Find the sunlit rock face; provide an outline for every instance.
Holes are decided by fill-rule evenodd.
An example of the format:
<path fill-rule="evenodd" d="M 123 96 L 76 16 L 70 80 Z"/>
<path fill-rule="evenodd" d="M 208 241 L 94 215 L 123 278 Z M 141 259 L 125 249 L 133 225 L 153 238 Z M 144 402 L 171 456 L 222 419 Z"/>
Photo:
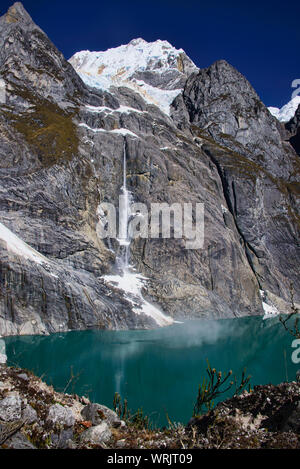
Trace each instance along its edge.
<path fill-rule="evenodd" d="M 282 138 L 283 128 L 265 107 L 247 80 L 225 61 L 219 61 L 207 69 L 192 74 L 187 81 L 183 94 L 184 105 L 188 111 L 192 129 L 202 142 L 202 150 L 209 155 L 216 166 L 221 178 L 228 207 L 233 216 L 237 228 L 244 242 L 246 254 L 258 281 L 263 289 L 284 298 L 288 290 L 287 279 L 296 283 L 299 281 L 298 269 L 294 260 L 299 256 L 298 238 L 299 178 L 299 158 L 289 143 Z"/>
<path fill-rule="evenodd" d="M 79 52 L 68 62 L 33 21 L 20 3 L 16 3 L 0 20 L 0 173 L 0 280 L 0 335 L 46 333 L 63 330 L 93 328 L 146 328 L 158 326 L 157 320 L 145 313 L 143 300 L 174 320 L 195 317 L 220 318 L 263 313 L 263 302 L 284 311 L 289 300 L 289 284 L 292 279 L 296 292 L 299 280 L 297 269 L 298 246 L 297 177 L 299 161 L 285 128 L 269 112 L 245 78 L 223 60 L 206 69 L 198 69 L 182 50 L 177 50 L 165 41 L 147 42 L 141 39 L 105 52 Z M 139 294 L 122 287 L 122 281 L 105 281 L 120 274 L 117 267 L 120 245 L 116 239 L 102 239 L 97 236 L 98 208 L 103 201 L 118 206 L 120 190 L 123 184 L 124 144 L 126 160 L 126 184 L 134 202 L 144 202 L 148 208 L 151 202 L 182 203 L 205 203 L 205 236 L 203 249 L 186 249 L 185 239 L 135 239 L 130 242 L 130 263 L 143 281 L 139 286 Z"/>

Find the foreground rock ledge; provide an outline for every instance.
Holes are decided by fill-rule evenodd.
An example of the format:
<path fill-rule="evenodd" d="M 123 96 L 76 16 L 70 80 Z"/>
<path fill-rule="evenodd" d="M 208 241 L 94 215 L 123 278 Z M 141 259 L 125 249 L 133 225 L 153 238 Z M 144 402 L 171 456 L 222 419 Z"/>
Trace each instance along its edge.
<path fill-rule="evenodd" d="M 167 429 L 156 430 L 142 429 L 120 419 L 115 412 L 105 406 L 90 402 L 87 398 L 54 391 L 53 387 L 46 385 L 42 380 L 26 370 L 0 365 L 0 449 L 87 449 L 126 448 L 181 449 L 200 448 L 287 448 L 300 449 L 300 382 L 283 383 L 276 386 L 270 385 L 256 386 L 251 393 L 244 392 L 241 396 L 234 397 L 221 403 L 213 410 L 198 418 L 192 418 L 186 427 L 180 424 L 172 425 Z"/>

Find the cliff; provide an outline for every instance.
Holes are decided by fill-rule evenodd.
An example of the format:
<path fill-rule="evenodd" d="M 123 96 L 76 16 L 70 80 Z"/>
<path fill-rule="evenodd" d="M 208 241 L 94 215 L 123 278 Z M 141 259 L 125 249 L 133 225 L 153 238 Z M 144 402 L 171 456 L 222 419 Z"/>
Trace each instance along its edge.
<path fill-rule="evenodd" d="M 298 258 L 299 254 L 299 157 L 287 137 L 287 130 L 268 111 L 246 78 L 225 61 L 217 62 L 207 69 L 198 69 L 182 50 L 178 51 L 163 41 L 149 44 L 139 38 L 126 46 L 133 58 L 141 48 L 144 66 L 132 59 L 127 70 L 113 68 L 116 60 L 126 60 L 127 55 L 109 51 L 96 59 L 87 52 L 76 55 L 68 62 L 30 17 L 21 4 L 16 2 L 0 20 L 0 77 L 1 81 L 0 136 L 0 335 L 43 334 L 74 329 L 99 328 L 111 329 L 157 327 L 155 320 L 139 309 L 139 299 L 127 295 L 115 284 L 105 281 L 105 274 L 115 274 L 118 245 L 116 240 L 100 239 L 97 235 L 98 207 L 103 201 L 117 205 L 122 182 L 124 142 L 127 166 L 127 185 L 136 203 L 205 203 L 205 236 L 203 249 L 186 249 L 183 239 L 135 239 L 130 246 L 131 263 L 145 278 L 143 296 L 172 318 L 215 318 L 263 314 L 263 302 L 275 309 L 285 312 L 289 301 L 289 287 L 291 280 L 297 293 L 299 284 Z M 156 59 L 157 49 L 163 56 Z"/>

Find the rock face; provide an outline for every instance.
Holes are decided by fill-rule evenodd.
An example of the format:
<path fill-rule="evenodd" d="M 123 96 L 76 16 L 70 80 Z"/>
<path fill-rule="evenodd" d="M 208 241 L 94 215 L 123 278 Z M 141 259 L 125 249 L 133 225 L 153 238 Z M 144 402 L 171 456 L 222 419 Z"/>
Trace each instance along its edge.
<path fill-rule="evenodd" d="M 203 249 L 186 249 L 182 239 L 136 239 L 131 245 L 131 264 L 148 279 L 143 294 L 150 301 L 175 318 L 194 317 L 226 317 L 264 313 L 259 290 L 264 290 L 265 299 L 284 311 L 289 300 L 289 284 L 292 279 L 296 292 L 300 277 L 297 266 L 299 217 L 297 209 L 299 158 L 286 138 L 285 129 L 268 111 L 245 78 L 223 60 L 204 70 L 199 70 L 185 54 L 161 40 L 151 45 L 140 39 L 125 46 L 131 55 L 141 48 L 145 67 L 140 67 L 132 60 L 126 70 L 115 70 L 108 54 L 81 52 L 70 60 L 79 74 L 35 24 L 20 3 L 15 3 L 0 20 L 0 175 L 0 335 L 45 333 L 84 328 L 144 328 L 157 326 L 153 318 L 133 312 L 131 300 L 120 290 L 104 281 L 103 275 L 114 272 L 118 246 L 117 240 L 101 240 L 96 233 L 98 204 L 109 201 L 117 206 L 122 180 L 124 142 L 127 162 L 127 185 L 135 202 L 152 203 L 205 203 L 205 239 Z M 150 57 L 158 49 L 163 56 Z"/>
<path fill-rule="evenodd" d="M 208 68 L 190 76 L 186 84 L 183 94 L 184 103 L 189 115 L 193 134 L 198 137 L 202 149 L 209 157 L 218 170 L 228 208 L 233 217 L 236 228 L 241 237 L 249 264 L 261 289 L 286 299 L 288 291 L 287 279 L 297 284 L 299 280 L 298 269 L 294 261 L 299 255 L 298 234 L 299 159 L 289 144 L 282 140 L 280 126 L 267 110 L 247 80 L 225 61 L 219 61 Z"/>

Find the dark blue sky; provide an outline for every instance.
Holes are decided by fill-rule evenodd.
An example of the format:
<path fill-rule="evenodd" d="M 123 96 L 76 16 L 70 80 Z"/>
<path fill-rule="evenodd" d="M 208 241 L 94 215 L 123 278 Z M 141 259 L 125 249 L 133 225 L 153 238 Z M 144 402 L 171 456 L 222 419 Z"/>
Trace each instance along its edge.
<path fill-rule="evenodd" d="M 158 39 L 165 39 L 178 48 L 182 47 L 198 67 L 206 67 L 218 59 L 224 59 L 233 65 L 248 78 L 266 105 L 281 106 L 291 99 L 291 83 L 293 79 L 300 78 L 299 53 L 300 45 L 300 2 L 277 0 L 271 2 L 252 0 L 254 1 L 174 0 L 131 0 L 127 1 L 115 0 L 36 0 L 24 0 L 23 4 L 34 20 L 48 35 L 68 59 L 74 52 L 85 49 L 94 50 L 101 50 L 127 43 L 133 38 L 142 37 L 149 42 Z M 1 0 L 0 12 L 1 16 L 13 2 L 6 0 Z"/>

